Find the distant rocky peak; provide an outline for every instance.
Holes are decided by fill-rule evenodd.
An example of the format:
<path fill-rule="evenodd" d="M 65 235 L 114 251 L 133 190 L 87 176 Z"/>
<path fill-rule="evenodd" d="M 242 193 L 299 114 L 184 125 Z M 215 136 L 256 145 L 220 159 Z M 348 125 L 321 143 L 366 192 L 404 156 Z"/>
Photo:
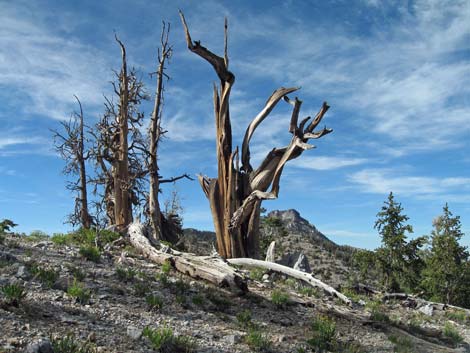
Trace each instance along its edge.
<path fill-rule="evenodd" d="M 276 210 L 269 212 L 267 216 L 269 217 L 273 217 L 278 218 L 285 222 L 308 223 L 308 221 L 302 218 L 297 210 L 293 209 L 288 209 L 290 210 Z"/>
<path fill-rule="evenodd" d="M 314 225 L 309 223 L 306 219 L 302 218 L 297 210 L 293 209 L 287 210 L 275 210 L 268 213 L 267 217 L 277 218 L 281 220 L 286 230 L 291 234 L 302 235 L 305 239 L 309 238 L 312 240 L 323 243 L 328 243 L 335 246 L 337 245 L 335 244 L 317 229 Z"/>

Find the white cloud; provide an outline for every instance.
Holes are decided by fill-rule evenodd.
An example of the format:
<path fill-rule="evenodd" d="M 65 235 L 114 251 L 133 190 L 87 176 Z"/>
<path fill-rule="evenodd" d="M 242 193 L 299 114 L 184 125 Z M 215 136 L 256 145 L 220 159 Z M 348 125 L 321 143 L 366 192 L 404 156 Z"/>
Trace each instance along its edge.
<path fill-rule="evenodd" d="M 459 198 L 453 197 L 465 190 L 470 190 L 470 178 L 462 177 L 446 177 L 442 178 L 422 176 L 398 175 L 390 170 L 384 169 L 366 169 L 352 174 L 348 177 L 349 181 L 359 186 L 363 192 L 383 194 L 391 192 L 407 196 L 430 197 L 437 197 L 441 198 L 445 195 L 453 199 L 458 200 Z"/>
<path fill-rule="evenodd" d="M 317 170 L 330 170 L 337 169 L 345 167 L 354 166 L 367 163 L 369 160 L 362 158 L 334 157 L 323 156 L 313 157 L 307 156 L 303 156 L 291 162 L 291 164 L 297 167 L 302 168 Z"/>
<path fill-rule="evenodd" d="M 302 85 L 303 93 L 333 101 L 331 105 L 357 112 L 353 124 L 387 137 L 392 141 L 399 142 L 395 149 L 401 155 L 411 151 L 460 146 L 465 137 L 470 131 L 470 107 L 468 103 L 470 88 L 466 78 L 470 76 L 470 65 L 461 55 L 470 49 L 470 1 L 417 1 L 409 10 L 405 5 L 399 12 L 401 17 L 388 27 L 375 25 L 371 30 L 371 34 L 360 36 L 350 33 L 340 26 L 328 30 L 316 29 L 302 30 L 304 24 L 285 29 L 282 33 L 276 32 L 277 24 L 266 21 L 259 25 L 268 35 L 276 33 L 276 55 L 254 57 L 248 62 L 238 63 L 239 67 L 247 74 L 273 78 L 280 83 Z M 371 6 L 381 6 L 379 1 L 368 1 Z"/>
<path fill-rule="evenodd" d="M 51 28 L 43 18 L 41 8 L 31 8 L 31 4 L 25 5 L 20 1 L 12 3 L 4 2 L 0 3 L 0 41 L 2 45 L 2 52 L 0 56 L 0 80 L 2 88 L 1 98 L 7 101 L 10 96 L 20 95 L 28 99 L 23 99 L 16 114 L 21 112 L 28 117 L 34 117 L 38 114 L 55 119 L 63 119 L 69 116 L 70 111 L 75 107 L 74 94 L 78 95 L 88 106 L 101 104 L 103 88 L 107 83 L 110 66 L 99 51 L 73 38 L 62 36 L 57 28 Z"/>

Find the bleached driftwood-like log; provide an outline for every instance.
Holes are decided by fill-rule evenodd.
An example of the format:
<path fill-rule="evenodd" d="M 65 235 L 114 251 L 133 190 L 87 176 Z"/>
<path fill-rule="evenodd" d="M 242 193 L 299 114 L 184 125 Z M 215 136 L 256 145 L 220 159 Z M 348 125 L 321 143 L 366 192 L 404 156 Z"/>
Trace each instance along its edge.
<path fill-rule="evenodd" d="M 296 270 L 292 268 L 275 263 L 259 260 L 247 258 L 234 258 L 232 259 L 227 259 L 228 262 L 233 265 L 247 266 L 251 266 L 264 268 L 273 271 L 285 274 L 286 275 L 305 282 L 312 286 L 322 288 L 326 292 L 338 298 L 348 305 L 352 305 L 352 301 L 347 297 L 330 286 L 315 278 L 310 274 Z"/>
<path fill-rule="evenodd" d="M 152 246 L 148 238 L 144 236 L 144 226 L 139 222 L 133 222 L 128 229 L 128 234 L 132 245 L 146 257 L 157 264 L 162 264 L 168 261 L 175 270 L 197 279 L 204 279 L 218 286 L 247 292 L 247 284 L 245 279 L 237 270 L 232 267 L 219 256 L 198 256 L 193 254 L 180 252 L 167 248 L 160 250 Z"/>

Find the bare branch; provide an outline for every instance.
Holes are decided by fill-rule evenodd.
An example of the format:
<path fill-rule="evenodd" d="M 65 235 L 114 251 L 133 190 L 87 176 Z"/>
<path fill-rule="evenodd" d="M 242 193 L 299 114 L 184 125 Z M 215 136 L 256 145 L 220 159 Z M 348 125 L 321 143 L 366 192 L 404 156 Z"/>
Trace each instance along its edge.
<path fill-rule="evenodd" d="M 254 132 L 258 126 L 269 114 L 279 101 L 282 98 L 286 95 L 295 91 L 299 89 L 298 87 L 288 88 L 282 87 L 273 92 L 273 93 L 268 100 L 265 105 L 261 112 L 253 119 L 246 130 L 242 146 L 242 165 L 241 169 L 247 172 L 251 172 L 252 168 L 250 164 L 250 157 L 249 144 L 252 136 Z"/>

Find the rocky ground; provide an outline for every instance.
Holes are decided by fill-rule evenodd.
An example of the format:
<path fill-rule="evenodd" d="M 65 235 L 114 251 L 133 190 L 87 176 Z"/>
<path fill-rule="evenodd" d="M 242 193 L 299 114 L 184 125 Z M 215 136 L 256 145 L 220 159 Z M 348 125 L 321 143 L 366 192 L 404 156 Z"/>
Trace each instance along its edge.
<path fill-rule="evenodd" d="M 125 245 L 104 251 L 95 262 L 84 258 L 77 246 L 58 245 L 48 240 L 8 235 L 0 246 L 0 288 L 13 284 L 24 287 L 25 295 L 18 303 L 12 302 L 6 293 L 0 293 L 0 352 L 50 352 L 51 343 L 58 345 L 65 336 L 76 345 L 90 348 L 81 352 L 158 352 L 142 331 L 148 326 L 156 331 L 164 327 L 171 328 L 175 337 L 184 337 L 191 342 L 185 351 L 204 352 L 314 352 L 323 343 L 324 352 L 469 352 L 470 332 L 468 313 L 457 311 L 438 311 L 408 308 L 398 301 L 386 303 L 357 295 L 354 299 L 360 303 L 349 309 L 333 298 L 308 289 L 291 280 L 254 270 L 245 273 L 251 277 L 248 294 L 232 293 L 175 272 L 169 268 L 149 263 Z M 335 329 L 329 337 L 324 338 L 326 323 Z M 324 327 L 312 326 L 312 322 L 322 323 Z M 63 348 L 60 352 L 80 352 Z"/>

